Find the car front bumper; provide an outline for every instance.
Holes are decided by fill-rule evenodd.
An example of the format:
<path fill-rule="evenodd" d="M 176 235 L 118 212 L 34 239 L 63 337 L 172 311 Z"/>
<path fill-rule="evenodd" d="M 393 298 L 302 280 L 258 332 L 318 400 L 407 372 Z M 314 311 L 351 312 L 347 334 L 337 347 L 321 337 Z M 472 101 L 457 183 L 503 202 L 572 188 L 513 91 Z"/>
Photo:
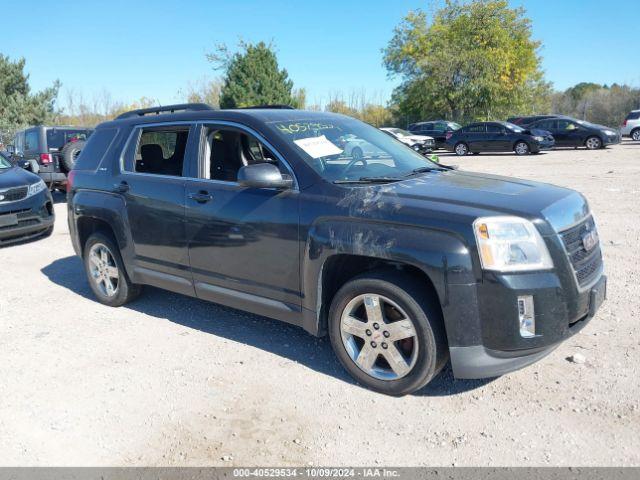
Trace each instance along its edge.
<path fill-rule="evenodd" d="M 562 288 L 552 280 L 553 274 L 549 273 L 546 279 L 534 274 L 528 279 L 522 278 L 515 283 L 507 281 L 494 284 L 480 297 L 481 327 L 483 340 L 481 345 L 457 346 L 450 346 L 450 354 L 454 377 L 469 379 L 495 377 L 520 369 L 537 361 L 552 352 L 561 343 L 585 327 L 595 315 L 606 297 L 607 278 L 602 274 L 594 285 L 583 291 L 578 291 L 569 299 L 563 296 Z M 536 336 L 529 338 L 520 337 L 515 299 L 521 295 L 533 295 L 535 307 Z M 482 298 L 486 295 L 491 296 L 483 303 L 491 303 L 491 308 L 482 308 Z M 497 292 L 503 290 L 502 295 Z"/>
<path fill-rule="evenodd" d="M 605 135 L 603 138 L 603 144 L 606 145 L 612 145 L 621 143 L 622 135 L 620 134 L 616 134 L 618 135 L 611 136 Z"/>
<path fill-rule="evenodd" d="M 0 203 L 0 246 L 3 246 L 35 238 L 41 235 L 54 225 L 55 217 L 52 198 L 50 193 L 46 190 L 31 197 L 19 201 L 8 203 Z"/>

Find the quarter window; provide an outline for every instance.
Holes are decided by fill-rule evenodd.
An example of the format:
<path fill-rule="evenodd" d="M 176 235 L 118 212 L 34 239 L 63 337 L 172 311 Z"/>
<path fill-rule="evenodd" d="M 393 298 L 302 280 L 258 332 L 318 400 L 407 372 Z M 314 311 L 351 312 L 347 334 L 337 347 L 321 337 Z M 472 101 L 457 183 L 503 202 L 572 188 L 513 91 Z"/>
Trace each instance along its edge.
<path fill-rule="evenodd" d="M 33 130 L 25 132 L 25 140 L 24 151 L 34 151 L 38 149 L 38 132 Z"/>
<path fill-rule="evenodd" d="M 473 126 L 466 127 L 465 130 L 468 133 L 485 133 L 486 129 L 485 130 L 485 125 L 471 125 Z"/>
<path fill-rule="evenodd" d="M 133 164 L 133 171 L 140 173 L 146 173 L 159 175 L 178 176 L 183 176 L 183 167 L 188 138 L 189 127 L 176 127 L 174 128 L 160 129 L 154 128 L 142 129 L 137 147 Z"/>

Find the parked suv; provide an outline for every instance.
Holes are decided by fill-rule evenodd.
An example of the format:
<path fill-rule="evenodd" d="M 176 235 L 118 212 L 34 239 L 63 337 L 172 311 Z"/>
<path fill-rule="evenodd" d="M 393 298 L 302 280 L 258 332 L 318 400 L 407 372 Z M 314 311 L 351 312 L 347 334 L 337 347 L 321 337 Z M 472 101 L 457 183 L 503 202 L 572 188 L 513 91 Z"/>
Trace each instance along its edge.
<path fill-rule="evenodd" d="M 67 179 L 67 174 L 72 168 L 86 140 L 92 133 L 92 129 L 80 127 L 34 126 L 18 132 L 15 135 L 12 147 L 13 159 L 18 162 L 29 162 L 34 166 L 33 171 L 37 171 L 38 175 L 44 180 L 51 189 L 65 187 Z"/>
<path fill-rule="evenodd" d="M 634 110 L 629 113 L 624 122 L 621 131 L 622 136 L 631 137 L 635 141 L 640 141 L 640 110 Z"/>
<path fill-rule="evenodd" d="M 494 377 L 534 363 L 592 320 L 605 297 L 606 281 L 596 227 L 586 200 L 578 192 L 546 184 L 453 170 L 436 164 L 372 126 L 339 114 L 279 109 L 213 110 L 198 104 L 132 111 L 97 127 L 71 173 L 68 194 L 68 220 L 74 249 L 83 259 L 88 281 L 97 299 L 106 305 L 121 306 L 139 295 L 143 285 L 150 285 L 288 322 L 316 335 L 328 335 L 338 359 L 358 382 L 380 392 L 396 395 L 411 393 L 431 381 L 451 357 L 454 376 L 462 378 Z M 339 145 L 345 136 L 353 136 L 377 147 L 377 156 L 348 157 Z"/>
<path fill-rule="evenodd" d="M 620 131 L 613 128 L 595 124 L 585 121 L 563 116 L 554 118 L 540 120 L 529 124 L 527 128 L 532 129 L 538 129 L 550 131 L 555 140 L 555 147 L 572 147 L 576 148 L 584 146 L 588 149 L 593 150 L 604 148 L 607 146 L 620 143 L 621 139 Z"/>

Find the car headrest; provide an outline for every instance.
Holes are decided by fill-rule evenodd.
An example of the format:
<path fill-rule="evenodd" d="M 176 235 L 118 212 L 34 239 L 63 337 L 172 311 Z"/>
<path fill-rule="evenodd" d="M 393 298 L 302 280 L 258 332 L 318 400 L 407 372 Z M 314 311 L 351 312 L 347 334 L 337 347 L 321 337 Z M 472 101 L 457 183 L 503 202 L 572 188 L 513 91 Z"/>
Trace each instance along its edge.
<path fill-rule="evenodd" d="M 152 163 L 155 161 L 162 161 L 164 158 L 163 151 L 161 146 L 157 144 L 146 144 L 141 147 L 141 154 L 142 160 L 146 163 Z"/>

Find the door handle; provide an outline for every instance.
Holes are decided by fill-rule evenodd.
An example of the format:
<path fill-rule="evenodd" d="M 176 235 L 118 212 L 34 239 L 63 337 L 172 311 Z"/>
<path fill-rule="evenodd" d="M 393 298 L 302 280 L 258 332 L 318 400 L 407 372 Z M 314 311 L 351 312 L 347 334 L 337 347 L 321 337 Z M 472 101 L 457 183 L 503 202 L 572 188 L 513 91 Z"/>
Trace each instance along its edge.
<path fill-rule="evenodd" d="M 212 200 L 214 198 L 208 192 L 204 191 L 200 191 L 200 192 L 188 194 L 188 198 L 195 201 L 199 203 L 206 203 Z"/>
<path fill-rule="evenodd" d="M 114 193 L 125 193 L 129 191 L 129 186 L 127 182 L 123 181 L 118 184 L 115 184 L 113 190 Z"/>

